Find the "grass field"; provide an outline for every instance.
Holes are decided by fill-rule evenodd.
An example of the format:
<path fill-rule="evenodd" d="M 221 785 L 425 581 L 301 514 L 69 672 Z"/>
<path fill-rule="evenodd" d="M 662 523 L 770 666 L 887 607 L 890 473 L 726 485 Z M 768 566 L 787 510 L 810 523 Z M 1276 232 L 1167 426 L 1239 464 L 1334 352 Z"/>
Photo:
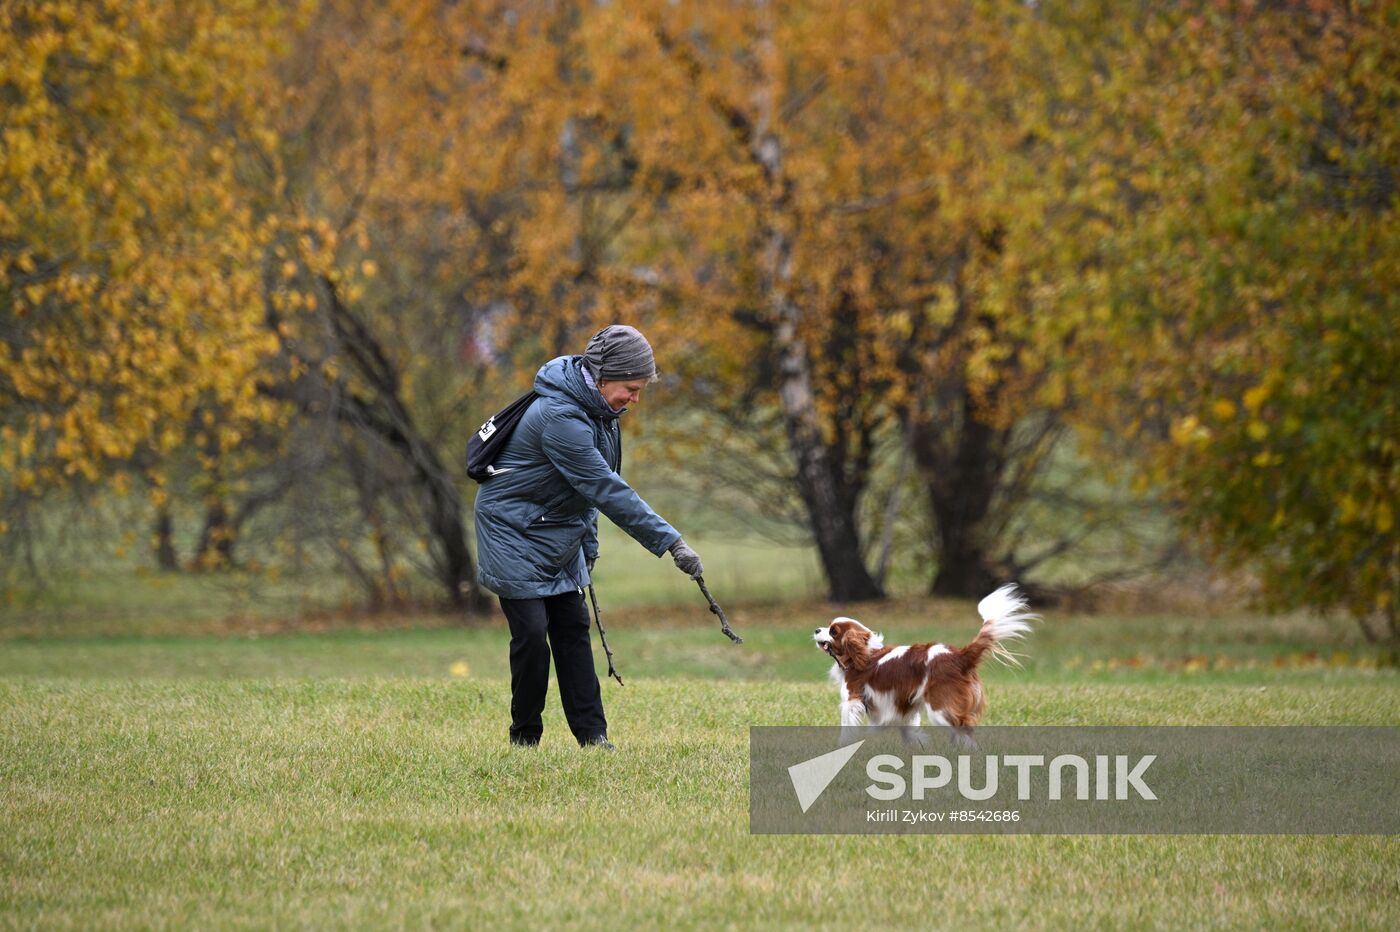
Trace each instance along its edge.
<path fill-rule="evenodd" d="M 505 631 L 498 619 L 467 630 L 426 618 L 403 628 L 228 635 L 221 624 L 140 627 L 133 636 L 64 619 L 6 626 L 0 658 L 0 926 L 93 928 L 477 926 L 696 927 L 1396 927 L 1400 921 L 1400 841 L 1389 837 L 774 837 L 747 833 L 747 726 L 754 724 L 831 724 L 834 712 L 824 657 L 811 648 L 809 631 L 833 612 L 827 605 L 736 605 L 731 614 L 747 643 L 731 648 L 699 604 L 609 610 L 605 618 L 627 685 L 603 684 L 617 753 L 582 751 L 572 744 L 552 690 L 543 747 L 529 752 L 506 748 Z M 1302 618 L 1051 615 L 1026 648 L 1025 670 L 991 669 L 989 724 L 1400 724 L 1400 675 L 1378 666 L 1348 627 Z M 970 605 L 909 600 L 852 611 L 896 641 L 969 638 L 976 625 Z"/>
<path fill-rule="evenodd" d="M 98 542 L 79 554 L 64 554 L 71 567 L 35 582 L 20 567 L 0 567 L 0 600 L 0 637 L 236 633 L 292 627 L 304 630 L 335 618 L 335 627 L 344 627 L 344 615 L 356 615 L 364 596 L 334 572 L 311 569 L 296 576 L 238 571 L 209 574 L 150 572 L 146 554 L 132 551 L 117 559 Z M 704 554 L 707 582 L 728 601 L 810 599 L 823 591 L 818 562 L 810 547 L 782 546 L 756 536 L 708 536 L 702 532 L 688 538 Z M 693 583 L 675 570 L 671 560 L 651 557 L 606 520 L 599 527 L 604 556 L 595 569 L 598 587 L 610 606 L 679 606 L 693 603 L 698 593 Z M 441 597 L 435 586 L 416 580 L 422 595 L 434 601 Z M 439 623 L 440 619 L 424 618 L 408 622 Z M 391 622 L 402 627 L 406 620 L 399 616 Z"/>

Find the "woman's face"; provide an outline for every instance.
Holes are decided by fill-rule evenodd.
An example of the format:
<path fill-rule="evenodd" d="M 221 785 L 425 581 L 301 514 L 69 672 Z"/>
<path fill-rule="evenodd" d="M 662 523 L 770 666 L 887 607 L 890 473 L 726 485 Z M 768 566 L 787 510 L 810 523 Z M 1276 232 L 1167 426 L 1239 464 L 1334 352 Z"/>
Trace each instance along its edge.
<path fill-rule="evenodd" d="M 639 402 L 641 392 L 647 385 L 646 380 L 632 380 L 630 381 L 598 381 L 598 388 L 607 404 L 615 411 Z"/>

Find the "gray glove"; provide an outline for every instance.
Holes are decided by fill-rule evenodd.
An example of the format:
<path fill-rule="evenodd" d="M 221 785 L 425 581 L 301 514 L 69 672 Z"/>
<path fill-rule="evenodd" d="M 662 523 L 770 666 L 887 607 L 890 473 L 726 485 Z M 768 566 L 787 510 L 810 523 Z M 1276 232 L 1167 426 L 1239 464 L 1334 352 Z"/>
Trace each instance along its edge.
<path fill-rule="evenodd" d="M 697 578 L 703 574 L 703 567 L 699 555 L 685 543 L 682 539 L 678 539 L 669 549 L 678 568 L 692 578 Z"/>

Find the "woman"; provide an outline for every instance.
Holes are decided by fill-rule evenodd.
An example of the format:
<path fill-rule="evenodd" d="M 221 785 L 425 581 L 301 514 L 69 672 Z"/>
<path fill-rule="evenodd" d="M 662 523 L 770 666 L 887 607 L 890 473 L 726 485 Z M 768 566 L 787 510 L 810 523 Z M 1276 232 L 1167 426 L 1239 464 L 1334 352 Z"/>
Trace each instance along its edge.
<path fill-rule="evenodd" d="M 582 589 L 590 583 L 592 566 L 598 557 L 597 512 L 601 512 L 658 557 L 669 551 L 678 567 L 693 578 L 704 572 L 698 554 L 620 478 L 621 438 L 618 419 L 656 377 L 653 351 L 643 335 L 631 326 L 612 325 L 596 333 L 583 355 L 554 358 L 538 371 L 534 387 L 538 395 L 495 461 L 493 476 L 484 483 L 475 501 L 475 520 L 479 558 L 478 581 L 498 595 L 511 632 L 510 659 L 512 691 L 510 739 L 514 745 L 539 744 L 552 649 L 564 711 L 571 731 L 582 746 L 599 745 L 612 750 L 591 651 L 589 620 Z"/>

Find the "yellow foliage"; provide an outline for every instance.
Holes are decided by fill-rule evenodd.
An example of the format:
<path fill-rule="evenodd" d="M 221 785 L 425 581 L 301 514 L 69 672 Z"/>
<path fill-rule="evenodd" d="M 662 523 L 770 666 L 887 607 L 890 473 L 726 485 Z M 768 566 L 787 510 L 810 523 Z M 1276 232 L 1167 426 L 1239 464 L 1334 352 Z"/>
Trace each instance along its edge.
<path fill-rule="evenodd" d="M 1048 188 L 1062 222 L 1043 232 L 1044 278 L 1060 285 L 1039 289 L 1046 330 L 1094 362 L 1071 370 L 1092 432 L 1137 422 L 1170 424 L 1165 443 L 1143 430 L 1140 445 L 1169 497 L 1217 553 L 1234 565 L 1250 567 L 1274 606 L 1375 612 L 1376 593 L 1395 587 L 1400 557 L 1392 513 L 1400 491 L 1394 424 L 1400 423 L 1395 320 L 1400 268 L 1394 191 L 1382 180 L 1396 176 L 1395 71 L 1378 65 L 1400 58 L 1395 4 L 1192 3 L 1138 6 L 1040 4 L 1042 70 L 1059 119 L 1044 131 Z M 1111 321 L 1093 311 L 1106 304 L 1114 309 Z"/>
<path fill-rule="evenodd" d="M 1197 444 L 1209 438 L 1209 432 L 1194 415 L 1188 415 L 1173 422 L 1170 431 L 1172 441 L 1179 446 Z"/>
<path fill-rule="evenodd" d="M 20 318 L 0 356 L 0 378 L 23 402 L 1 413 L 20 430 L 19 459 L 29 467 L 13 473 L 17 488 L 74 476 L 93 482 L 144 445 L 173 450 L 183 425 L 206 392 L 238 418 L 242 399 L 230 388 L 257 369 L 263 356 L 247 338 L 263 329 L 258 267 L 265 236 L 235 154 L 239 138 L 266 119 L 259 101 L 285 20 L 278 9 L 232 8 L 215 0 L 154 0 L 110 9 L 97 3 L 8 5 L 0 38 L 0 93 L 6 102 L 3 154 L 0 163 L 0 267 L 25 277 L 0 281 Z"/>
<path fill-rule="evenodd" d="M 1269 397 L 1272 391 L 1271 387 L 1265 383 L 1244 391 L 1243 400 L 1244 407 L 1252 414 L 1256 414 Z"/>

